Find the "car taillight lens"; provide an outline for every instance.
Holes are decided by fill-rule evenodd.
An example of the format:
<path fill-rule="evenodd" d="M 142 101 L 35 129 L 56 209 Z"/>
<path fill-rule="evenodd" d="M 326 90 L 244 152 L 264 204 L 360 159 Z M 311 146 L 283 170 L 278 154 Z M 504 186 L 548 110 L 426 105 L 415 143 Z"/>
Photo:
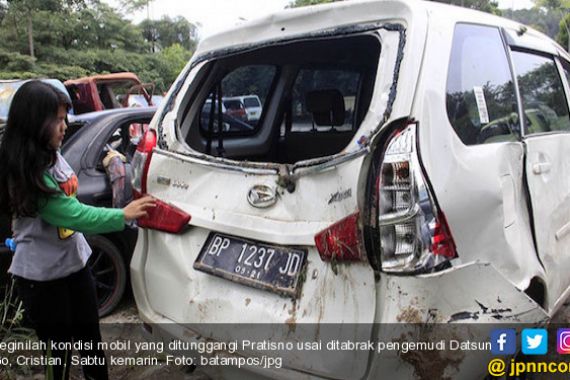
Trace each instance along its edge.
<path fill-rule="evenodd" d="M 157 143 L 156 132 L 153 130 L 148 130 L 143 136 L 137 147 L 132 159 L 131 164 L 133 172 L 132 181 L 132 187 L 135 198 L 147 192 L 147 174 L 152 156 L 152 152 Z"/>
<path fill-rule="evenodd" d="M 359 213 L 355 213 L 335 223 L 319 233 L 315 237 L 315 242 L 321 258 L 324 261 L 358 261 L 363 259 L 360 229 L 358 225 L 359 217 Z"/>
<path fill-rule="evenodd" d="M 180 232 L 187 225 L 191 218 L 191 216 L 175 206 L 164 202 L 155 198 L 155 207 L 147 209 L 148 216 L 137 219 L 137 225 L 140 227 L 153 229 L 167 232 L 176 233 Z M 143 136 L 137 147 L 131 163 L 133 170 L 133 178 L 132 183 L 133 195 L 135 199 L 142 197 L 147 191 L 147 178 L 153 150 L 156 146 L 157 140 L 155 130 L 148 130 Z"/>
<path fill-rule="evenodd" d="M 437 208 L 424 179 L 416 149 L 416 124 L 411 124 L 391 136 L 387 146 L 377 175 L 378 209 L 378 220 L 381 267 L 384 272 L 407 273 L 427 272 L 457 256 L 453 239 L 443 213 Z"/>
<path fill-rule="evenodd" d="M 175 206 L 164 202 L 158 199 L 155 199 L 156 206 L 147 210 L 148 216 L 137 219 L 137 223 L 139 227 L 148 228 L 173 233 L 179 233 L 187 225 L 191 218 L 191 216 Z"/>

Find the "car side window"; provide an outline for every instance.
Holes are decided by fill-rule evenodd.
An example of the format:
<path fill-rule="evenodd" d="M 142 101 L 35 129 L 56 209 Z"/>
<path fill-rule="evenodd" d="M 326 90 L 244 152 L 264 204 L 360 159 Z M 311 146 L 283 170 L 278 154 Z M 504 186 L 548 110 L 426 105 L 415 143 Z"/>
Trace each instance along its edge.
<path fill-rule="evenodd" d="M 465 24 L 458 24 L 455 29 L 448 73 L 446 102 L 449 121 L 463 143 L 467 145 L 471 145 L 516 140 L 519 127 L 516 97 L 511 73 L 506 52 L 502 40 L 499 29 L 494 27 Z"/>
<path fill-rule="evenodd" d="M 137 120 L 133 120 L 122 124 L 115 129 L 107 139 L 103 147 L 103 151 L 99 154 L 100 158 L 98 161 L 98 168 L 103 171 L 103 168 L 101 164 L 103 159 L 109 150 L 115 150 L 125 156 L 127 162 L 130 162 L 142 135 L 148 130 L 148 124 L 150 121 L 149 117 Z"/>
<path fill-rule="evenodd" d="M 525 134 L 543 133 L 557 131 L 570 131 L 570 120 L 568 107 L 562 81 L 553 58 L 532 53 L 513 50 L 512 55 L 525 114 L 524 120 Z"/>

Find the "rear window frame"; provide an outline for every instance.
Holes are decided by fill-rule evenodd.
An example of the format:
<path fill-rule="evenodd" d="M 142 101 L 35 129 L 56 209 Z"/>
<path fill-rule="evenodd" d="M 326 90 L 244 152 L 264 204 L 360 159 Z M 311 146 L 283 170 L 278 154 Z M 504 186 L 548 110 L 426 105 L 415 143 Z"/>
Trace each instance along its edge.
<path fill-rule="evenodd" d="M 399 76 L 398 68 L 403 59 L 406 26 L 396 22 L 379 23 L 375 22 L 348 26 L 336 27 L 323 33 L 322 31 L 268 41 L 253 45 L 231 47 L 202 53 L 192 60 L 176 81 L 154 122 L 158 133 L 158 148 L 166 150 L 172 150 L 182 154 L 205 159 L 214 162 L 241 162 L 240 166 L 282 165 L 281 161 L 268 157 L 260 159 L 260 155 L 268 153 L 267 142 L 277 134 L 265 126 L 273 125 L 272 130 L 278 128 L 279 114 L 283 112 L 283 91 L 272 91 L 273 97 L 265 100 L 270 103 L 259 132 L 254 136 L 229 139 L 224 134 L 222 150 L 218 150 L 218 154 L 210 154 L 206 144 L 207 140 L 203 138 L 193 122 L 200 106 L 201 100 L 206 98 L 216 79 L 211 79 L 223 75 L 223 65 L 216 64 L 227 59 L 226 69 L 241 66 L 247 63 L 254 64 L 275 64 L 282 67 L 281 62 L 287 63 L 277 82 L 277 90 L 284 84 L 284 75 L 289 75 L 291 65 L 295 66 L 305 59 L 301 55 L 291 61 L 284 54 L 279 58 L 269 54 L 269 59 L 258 60 L 252 56 L 265 49 L 284 48 L 289 49 L 288 45 L 298 45 L 306 48 L 312 44 L 325 44 L 341 42 L 343 46 L 351 49 L 334 49 L 330 57 L 322 60 L 323 55 L 313 55 L 318 58 L 316 62 L 341 62 L 344 55 L 346 62 L 355 62 L 358 69 L 363 68 L 366 73 L 363 81 L 370 84 L 363 85 L 360 91 L 362 96 L 357 107 L 356 122 L 359 128 L 366 118 L 377 83 L 379 74 L 379 63 L 383 62 L 383 38 L 389 38 L 395 42 L 398 51 L 392 56 L 389 64 L 391 68 L 383 86 L 389 93 L 383 108 L 384 119 L 389 118 L 397 94 L 395 83 Z M 356 153 L 363 154 L 370 140 L 361 139 L 363 143 L 347 145 L 355 139 L 355 135 L 335 152 L 324 152 L 315 159 L 311 157 L 299 158 L 287 162 L 296 165 L 312 165 L 332 159 L 343 159 Z M 182 145 L 176 146 L 174 141 L 167 137 L 170 132 L 164 125 L 165 120 L 174 125 L 175 139 Z M 366 131 L 373 133 L 379 129 L 380 125 L 367 123 Z M 256 156 L 255 146 L 263 147 L 259 144 L 265 144 L 265 148 Z M 235 64 L 242 54 L 247 54 L 246 59 L 240 59 L 239 64 Z M 356 53 L 349 56 L 345 53 L 354 49 Z M 215 138 L 212 145 L 214 150 L 218 142 Z M 169 109 L 174 112 L 168 120 Z M 352 148 L 346 152 L 347 146 Z"/>

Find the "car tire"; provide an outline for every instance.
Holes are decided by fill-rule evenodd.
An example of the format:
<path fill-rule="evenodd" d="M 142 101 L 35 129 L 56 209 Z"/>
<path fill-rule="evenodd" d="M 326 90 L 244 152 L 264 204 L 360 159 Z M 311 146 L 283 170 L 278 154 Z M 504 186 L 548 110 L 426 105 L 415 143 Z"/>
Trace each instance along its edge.
<path fill-rule="evenodd" d="M 127 272 L 124 260 L 119 250 L 113 242 L 107 238 L 99 235 L 86 236 L 87 240 L 92 250 L 92 254 L 87 264 L 93 276 L 98 300 L 98 310 L 100 318 L 112 312 L 122 299 L 125 290 L 127 279 Z"/>

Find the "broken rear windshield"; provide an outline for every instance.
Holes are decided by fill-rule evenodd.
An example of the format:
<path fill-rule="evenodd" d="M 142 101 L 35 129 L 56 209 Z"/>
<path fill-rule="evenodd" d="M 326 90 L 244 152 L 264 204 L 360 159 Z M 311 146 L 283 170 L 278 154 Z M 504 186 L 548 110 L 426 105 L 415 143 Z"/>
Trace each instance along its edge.
<path fill-rule="evenodd" d="M 381 45 L 375 33 L 366 33 L 347 37 L 321 39 L 270 46 L 211 61 L 201 71 L 196 78 L 201 85 L 185 97 L 186 106 L 180 110 L 180 130 L 188 145 L 196 151 L 214 156 L 261 162 L 292 163 L 303 160 L 336 154 L 343 150 L 354 136 L 368 109 L 373 91 Z M 257 96 L 262 104 L 257 104 Z"/>

